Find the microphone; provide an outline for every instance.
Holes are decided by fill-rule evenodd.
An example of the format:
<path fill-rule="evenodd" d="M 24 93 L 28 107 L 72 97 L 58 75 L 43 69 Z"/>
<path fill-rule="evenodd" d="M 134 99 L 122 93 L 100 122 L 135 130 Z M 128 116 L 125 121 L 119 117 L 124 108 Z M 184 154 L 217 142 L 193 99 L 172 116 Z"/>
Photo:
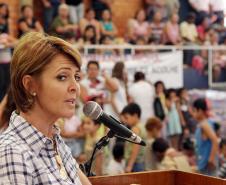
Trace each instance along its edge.
<path fill-rule="evenodd" d="M 109 128 L 114 132 L 120 136 L 127 138 L 139 145 L 146 146 L 145 142 L 138 136 L 121 123 L 116 119 L 110 115 L 106 114 L 102 109 L 99 104 L 93 101 L 89 101 L 84 105 L 83 110 L 84 114 L 88 117 L 89 117 L 93 120 L 99 121 Z"/>

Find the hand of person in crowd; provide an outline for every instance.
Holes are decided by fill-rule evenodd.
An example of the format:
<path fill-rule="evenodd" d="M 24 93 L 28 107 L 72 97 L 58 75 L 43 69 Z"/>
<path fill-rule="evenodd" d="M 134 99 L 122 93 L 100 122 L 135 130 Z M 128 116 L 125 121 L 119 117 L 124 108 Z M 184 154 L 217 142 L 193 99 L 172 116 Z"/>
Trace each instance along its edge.
<path fill-rule="evenodd" d="M 67 31 L 73 31 L 77 30 L 78 26 L 76 25 L 69 24 L 71 25 L 66 25 L 65 28 Z"/>
<path fill-rule="evenodd" d="M 126 174 L 127 173 L 132 172 L 132 166 L 127 166 L 125 169 Z"/>
<path fill-rule="evenodd" d="M 212 15 L 210 18 L 210 22 L 213 23 L 216 21 L 218 17 L 216 15 Z"/>
<path fill-rule="evenodd" d="M 106 79 L 108 76 L 107 71 L 103 69 L 101 72 L 101 76 Z"/>
<path fill-rule="evenodd" d="M 215 161 L 213 160 L 209 160 L 207 166 L 207 168 L 211 171 L 215 170 L 216 168 Z"/>
<path fill-rule="evenodd" d="M 14 47 L 17 42 L 17 41 L 18 40 L 13 37 L 7 34 L 3 33 L 4 34 L 0 34 L 0 44 L 4 45 L 6 47 Z"/>

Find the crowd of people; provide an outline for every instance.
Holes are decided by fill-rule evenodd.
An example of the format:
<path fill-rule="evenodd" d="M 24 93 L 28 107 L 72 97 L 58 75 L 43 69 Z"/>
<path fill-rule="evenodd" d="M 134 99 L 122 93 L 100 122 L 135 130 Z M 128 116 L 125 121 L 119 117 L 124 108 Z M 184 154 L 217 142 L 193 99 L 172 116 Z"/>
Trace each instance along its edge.
<path fill-rule="evenodd" d="M 116 24 L 112 19 L 112 13 L 111 8 L 113 1 L 109 0 L 102 1 L 96 0 L 91 2 L 90 7 L 85 10 L 83 1 L 61 0 L 41 0 L 44 6 L 42 25 L 35 16 L 32 6 L 26 4 L 21 7 L 20 18 L 18 21 L 18 37 L 29 31 L 45 32 L 66 39 L 69 37 L 74 39 L 75 41 L 82 40 L 84 44 L 103 44 L 104 37 L 108 37 L 113 43 L 117 43 L 119 37 L 124 39 L 120 42 L 135 44 L 164 44 L 168 45 L 189 44 L 212 45 L 223 44 L 225 39 L 224 14 L 224 2 L 220 0 L 214 1 L 210 0 L 203 2 L 190 0 L 182 1 L 176 0 L 172 1 L 163 0 L 159 1 L 153 0 L 145 0 L 143 3 L 145 8 L 139 10 L 127 21 L 126 30 L 124 35 L 119 35 L 117 29 Z M 9 33 L 9 10 L 7 4 L 2 3 L 0 7 L 0 13 L 1 17 L 0 26 L 1 28 L 0 33 Z"/>
<path fill-rule="evenodd" d="M 96 142 L 110 131 L 100 123 L 85 116 L 82 111 L 83 105 L 88 101 L 94 101 L 101 105 L 103 110 L 119 120 L 146 142 L 147 146 L 145 147 L 126 142 L 120 139 L 112 139 L 108 146 L 96 154 L 92 170 L 97 175 L 110 175 L 148 170 L 169 169 L 176 169 L 226 178 L 226 141 L 220 133 L 220 124 L 214 121 L 214 117 L 211 113 L 211 107 L 205 98 L 190 100 L 187 89 L 166 89 L 163 81 L 157 81 L 153 84 L 148 81 L 142 71 L 136 71 L 132 83 L 128 79 L 125 62 L 116 62 L 110 75 L 105 71 L 100 69 L 100 62 L 92 60 L 87 63 L 86 70 L 78 74 L 81 64 L 76 55 L 63 47 L 65 43 L 59 46 L 60 41 L 49 38 L 48 42 L 41 36 L 35 35 L 34 39 L 41 40 L 42 44 L 37 42 L 37 51 L 41 50 L 38 46 L 48 45 L 49 49 L 62 53 L 65 57 L 76 61 L 76 70 L 66 62 L 70 70 L 62 73 L 56 77 L 58 81 L 67 81 L 72 76 L 71 71 L 75 71 L 75 81 L 81 86 L 71 90 L 81 93 L 75 102 L 69 99 L 67 103 L 71 103 L 74 109 L 69 115 L 65 112 L 59 113 L 56 109 L 61 109 L 58 99 L 52 90 L 58 87 L 52 77 L 53 69 L 41 66 L 49 72 L 38 71 L 40 66 L 33 60 L 33 56 L 29 56 L 36 68 L 32 69 L 32 65 L 28 70 L 23 81 L 19 83 L 21 92 L 15 95 L 16 80 L 21 80 L 13 77 L 14 89 L 9 88 L 9 68 L 12 49 L 18 43 L 17 39 L 10 36 L 8 24 L 9 12 L 7 4 L 0 4 L 0 43 L 6 47 L 0 50 L 0 63 L 5 67 L 0 69 L 0 79 L 4 79 L 4 91 L 0 91 L 0 139 L 5 137 L 5 133 L 15 131 L 9 126 L 11 113 L 19 107 L 23 113 L 22 117 L 36 121 L 54 121 L 55 125 L 60 128 L 65 144 L 71 149 L 72 155 L 78 163 L 84 163 L 90 159 Z M 176 45 L 180 44 L 191 45 L 211 45 L 224 44 L 226 36 L 223 21 L 221 6 L 216 6 L 223 1 L 217 0 L 206 3 L 191 0 L 186 1 L 194 11 L 184 11 L 184 1 L 163 1 L 146 0 L 146 9 L 141 9 L 128 22 L 127 30 L 122 42 L 139 45 L 153 44 Z M 117 28 L 112 19 L 111 0 L 101 1 L 92 1 L 91 7 L 84 12 L 84 1 L 58 0 L 54 1 L 42 0 L 44 8 L 44 20 L 43 25 L 33 16 L 33 7 L 26 5 L 21 8 L 21 17 L 18 22 L 19 37 L 28 32 L 34 31 L 49 34 L 63 39 L 79 47 L 88 44 L 113 44 L 119 41 Z M 48 115 L 45 110 L 50 110 L 58 115 L 63 114 L 62 118 L 56 116 L 51 120 L 43 118 L 36 119 L 26 112 L 33 112 L 33 104 L 42 114 L 36 116 Z M 42 85 L 36 88 L 41 91 L 33 92 L 36 86 L 31 84 L 38 79 L 35 75 L 39 75 L 44 73 L 47 80 L 51 78 L 51 86 L 42 78 L 48 99 L 42 95 Z M 194 66 L 201 61 L 199 57 L 205 57 L 207 52 L 203 51 L 199 56 L 192 53 L 186 53 L 194 58 L 187 62 Z M 46 53 L 44 58 L 39 58 L 39 62 L 50 61 L 48 57 L 54 55 L 50 53 Z M 61 160 L 58 165 L 63 175 L 65 170 Z M 13 117 L 18 120 L 18 124 L 22 124 L 18 115 L 14 112 Z M 113 54 L 115 50 L 104 50 L 105 54 Z M 18 56 L 18 61 L 22 62 L 21 57 L 27 61 L 26 56 Z M 63 89 L 57 93 L 63 95 Z M 60 107 L 54 108 L 54 102 Z M 43 125 L 34 125 L 43 129 Z M 64 58 L 57 57 L 57 62 Z M 24 51 L 28 45 L 23 45 Z M 56 68 L 55 64 L 51 63 L 52 67 Z M 14 56 L 14 66 L 16 61 Z M 48 116 L 53 116 L 49 112 Z"/>
<path fill-rule="evenodd" d="M 97 0 L 91 2 L 89 7 L 85 7 L 85 3 L 81 0 L 77 1 L 65 0 L 42 0 L 43 12 L 43 18 L 38 19 L 34 13 L 34 7 L 26 4 L 21 7 L 18 23 L 18 33 L 16 37 L 9 34 L 12 32 L 9 23 L 11 18 L 9 9 L 6 3 L 0 3 L 0 44 L 4 49 L 0 49 L 0 64 L 5 63 L 1 68 L 1 78 L 8 83 L 8 64 L 11 59 L 12 49 L 15 45 L 18 38 L 25 33 L 31 31 L 44 32 L 64 39 L 72 44 L 83 52 L 84 46 L 92 44 L 105 45 L 119 44 L 144 45 L 185 45 L 191 46 L 204 45 L 208 46 L 225 45 L 226 31 L 224 24 L 224 2 L 221 0 L 214 1 L 210 0 L 204 2 L 188 0 L 183 1 L 175 0 L 174 1 L 164 0 L 159 1 L 153 0 L 143 0 L 144 8 L 140 9 L 134 13 L 134 17 L 129 18 L 126 25 L 124 34 L 119 34 L 115 20 L 112 19 L 114 12 L 110 11 L 114 0 L 107 0 L 103 1 Z M 185 65 L 192 67 L 197 70 L 200 74 L 205 75 L 207 74 L 209 55 L 207 50 L 185 50 L 183 61 Z M 225 81 L 225 52 L 222 50 L 213 51 L 212 82 L 218 82 Z M 110 56 L 125 54 L 131 54 L 130 50 L 104 49 L 99 50 L 97 49 L 89 49 L 88 54 L 100 54 Z M 146 50 L 137 50 L 134 54 L 145 54 Z M 6 91 L 4 89 L 0 95 L 1 100 Z M 5 86 L 3 82 L 0 86 Z"/>
<path fill-rule="evenodd" d="M 133 82 L 128 82 L 127 74 L 125 66 L 123 62 L 117 62 L 113 68 L 111 76 L 100 70 L 99 61 L 89 61 L 86 67 L 86 73 L 81 74 L 81 80 L 79 81 L 81 93 L 80 98 L 75 105 L 73 115 L 68 118 L 61 118 L 57 120 L 55 124 L 61 129 L 61 135 L 64 139 L 64 141 L 71 149 L 73 157 L 82 164 L 88 161 L 98 140 L 107 134 L 109 130 L 101 123 L 93 120 L 83 114 L 82 109 L 84 105 L 87 101 L 95 101 L 102 107 L 104 111 L 122 122 L 135 133 L 141 137 L 147 143 L 146 147 L 141 146 L 118 139 L 112 139 L 109 145 L 102 150 L 97 152 L 92 170 L 97 175 L 108 175 L 149 170 L 168 169 L 177 169 L 192 172 L 199 172 L 203 174 L 222 177 L 226 177 L 225 164 L 225 139 L 220 132 L 220 124 L 214 121 L 214 117 L 211 113 L 211 107 L 205 98 L 199 98 L 193 101 L 189 97 L 188 91 L 184 88 L 178 89 L 165 89 L 165 85 L 161 80 L 153 84 L 146 80 L 143 72 L 139 71 L 135 72 Z M 9 122 L 11 113 L 16 107 L 9 88 L 9 91 L 1 103 L 1 122 L 0 126 L 2 132 L 7 129 Z"/>

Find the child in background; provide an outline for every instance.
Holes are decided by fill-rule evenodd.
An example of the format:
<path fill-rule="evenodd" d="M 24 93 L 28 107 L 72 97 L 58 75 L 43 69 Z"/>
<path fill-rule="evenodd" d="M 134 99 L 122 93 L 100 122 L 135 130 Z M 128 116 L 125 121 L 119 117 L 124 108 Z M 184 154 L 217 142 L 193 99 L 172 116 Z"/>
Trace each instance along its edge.
<path fill-rule="evenodd" d="M 178 98 L 174 89 L 169 89 L 166 94 L 166 103 L 168 110 L 168 119 L 167 130 L 167 134 L 169 137 L 172 147 L 178 150 L 179 148 L 179 142 L 180 136 L 182 133 L 182 127 L 180 117 L 179 103 Z"/>
<path fill-rule="evenodd" d="M 147 120 L 145 127 L 147 133 L 147 137 L 145 151 L 145 170 L 156 170 L 157 168 L 157 161 L 153 153 L 152 149 L 152 145 L 155 139 L 160 137 L 161 135 L 162 124 L 160 120 L 156 117 L 152 117 Z"/>
<path fill-rule="evenodd" d="M 87 161 L 89 160 L 91 156 L 96 143 L 98 142 L 100 138 L 101 138 L 105 135 L 105 131 L 104 126 L 99 123 L 96 122 L 87 117 L 84 117 L 82 120 L 83 129 L 85 133 L 85 139 L 84 152 Z M 97 175 L 102 175 L 103 171 L 103 159 L 104 155 L 102 152 L 98 151 L 97 150 L 96 157 L 92 166 L 93 168 L 90 170 L 93 172 Z"/>
<path fill-rule="evenodd" d="M 181 113 L 181 121 L 183 126 L 188 128 L 190 133 L 191 134 L 193 135 L 196 129 L 197 123 L 192 116 L 192 105 L 190 104 L 189 93 L 188 95 L 188 90 L 184 88 L 180 88 L 177 93 L 179 98 L 179 106 Z"/>
<path fill-rule="evenodd" d="M 125 144 L 125 149 L 126 147 L 125 153 L 126 165 L 125 172 L 135 172 L 144 171 L 144 147 L 143 147 L 139 145 L 127 142 Z M 145 137 L 145 130 L 143 126 L 144 125 L 140 123 L 141 111 L 140 106 L 135 103 L 131 103 L 124 107 L 124 108 L 121 113 L 124 118 L 125 124 L 127 124 L 135 134 L 143 138 Z"/>
<path fill-rule="evenodd" d="M 153 142 L 152 149 L 156 157 L 160 164 L 157 167 L 158 170 L 178 170 L 190 172 L 192 171 L 191 166 L 189 165 L 187 157 L 173 148 L 171 148 L 166 140 L 162 138 L 158 138 Z"/>
<path fill-rule="evenodd" d="M 194 112 L 194 116 L 197 121 L 198 121 L 198 125 L 195 134 L 196 143 L 196 147 L 197 163 L 198 169 L 202 174 L 209 175 L 213 176 L 216 175 L 217 164 L 218 148 L 218 139 L 214 131 L 214 129 L 213 122 L 209 121 L 207 113 L 208 113 L 208 106 L 206 100 L 202 98 L 198 98 L 193 104 Z"/>
<path fill-rule="evenodd" d="M 124 172 L 125 167 L 124 152 L 124 145 L 121 143 L 116 143 L 114 147 L 113 148 L 113 157 L 110 161 L 108 165 L 106 173 L 108 174 L 106 175 L 116 175 L 124 173 L 125 171 Z"/>
<path fill-rule="evenodd" d="M 189 137 L 188 137 L 184 139 L 182 143 L 182 151 L 185 156 L 187 156 L 188 160 L 189 163 L 192 168 L 192 171 L 195 171 L 193 172 L 197 171 L 196 161 L 195 150 L 194 141 Z"/>

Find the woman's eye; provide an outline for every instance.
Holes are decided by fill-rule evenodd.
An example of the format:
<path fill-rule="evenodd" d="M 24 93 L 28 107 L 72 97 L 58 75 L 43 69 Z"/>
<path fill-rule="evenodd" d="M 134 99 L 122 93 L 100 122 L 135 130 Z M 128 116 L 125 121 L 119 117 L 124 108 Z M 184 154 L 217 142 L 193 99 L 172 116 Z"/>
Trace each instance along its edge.
<path fill-rule="evenodd" d="M 66 77 L 65 75 L 61 75 L 57 76 L 57 79 L 61 81 L 63 81 L 67 78 Z"/>
<path fill-rule="evenodd" d="M 80 81 L 81 77 L 79 75 L 75 75 L 75 79 L 76 81 Z"/>

